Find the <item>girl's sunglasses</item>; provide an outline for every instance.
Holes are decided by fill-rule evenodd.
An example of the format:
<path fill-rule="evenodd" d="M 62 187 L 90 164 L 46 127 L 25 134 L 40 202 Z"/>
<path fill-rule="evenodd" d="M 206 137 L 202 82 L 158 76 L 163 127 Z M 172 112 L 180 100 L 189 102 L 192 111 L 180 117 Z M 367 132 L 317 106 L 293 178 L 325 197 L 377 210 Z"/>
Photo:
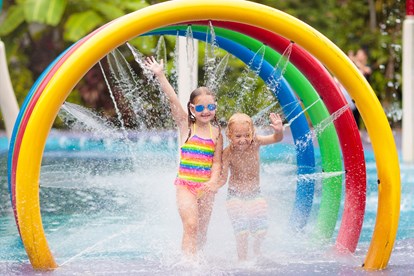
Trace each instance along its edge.
<path fill-rule="evenodd" d="M 205 107 L 204 105 L 192 105 L 195 109 L 196 112 L 200 112 L 204 111 Z M 213 111 L 216 110 L 217 105 L 215 104 L 209 104 L 208 103 L 207 108 L 209 111 Z"/>

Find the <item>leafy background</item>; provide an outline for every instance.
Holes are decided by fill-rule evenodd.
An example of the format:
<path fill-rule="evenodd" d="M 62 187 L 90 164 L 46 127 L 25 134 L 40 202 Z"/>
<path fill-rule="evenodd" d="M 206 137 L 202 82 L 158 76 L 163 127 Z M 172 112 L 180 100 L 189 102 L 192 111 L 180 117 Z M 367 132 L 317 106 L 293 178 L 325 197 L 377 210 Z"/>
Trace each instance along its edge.
<path fill-rule="evenodd" d="M 3 2 L 3 9 L 0 16 L 0 38 L 6 44 L 7 59 L 12 82 L 20 106 L 32 85 L 42 72 L 58 55 L 75 42 L 100 26 L 116 18 L 131 12 L 163 1 L 116 0 L 23 0 L 7 1 Z M 309 1 L 295 0 L 279 1 L 263 0 L 258 2 L 282 10 L 305 22 L 325 35 L 344 51 L 355 50 L 362 46 L 369 48 L 369 61 L 373 71 L 370 82 L 380 101 L 385 109 L 392 105 L 401 106 L 401 41 L 402 23 L 405 13 L 405 1 L 392 0 L 364 1 L 340 0 L 317 0 Z M 114 116 L 114 109 L 98 66 L 94 66 L 85 76 L 70 95 L 68 101 L 96 109 L 108 117 Z M 152 54 L 150 50 L 155 48 L 158 38 L 154 37 L 143 37 L 130 42 L 145 55 Z M 232 70 L 227 73 L 228 80 L 237 80 L 243 67 L 243 63 L 231 61 Z M 171 51 L 174 46 L 174 39 L 166 39 L 167 46 Z M 262 90 L 263 83 L 259 83 L 255 93 Z M 255 108 L 260 110 L 262 103 L 254 102 Z M 0 129 L 4 128 L 3 120 L 0 120 Z M 54 127 L 62 127 L 57 120 Z M 201 56 L 204 47 L 200 46 Z M 199 76 L 203 75 L 201 66 Z"/>

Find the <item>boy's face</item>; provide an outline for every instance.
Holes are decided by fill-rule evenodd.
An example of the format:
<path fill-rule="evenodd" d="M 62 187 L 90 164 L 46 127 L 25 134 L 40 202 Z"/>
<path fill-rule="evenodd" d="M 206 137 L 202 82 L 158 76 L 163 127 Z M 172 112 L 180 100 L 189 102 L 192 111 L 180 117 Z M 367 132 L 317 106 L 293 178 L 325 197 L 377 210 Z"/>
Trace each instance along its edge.
<path fill-rule="evenodd" d="M 247 123 L 235 123 L 231 128 L 229 132 L 229 138 L 232 145 L 234 149 L 239 150 L 244 150 L 248 148 L 251 144 L 253 139 L 252 134 L 252 130 L 249 124 Z"/>

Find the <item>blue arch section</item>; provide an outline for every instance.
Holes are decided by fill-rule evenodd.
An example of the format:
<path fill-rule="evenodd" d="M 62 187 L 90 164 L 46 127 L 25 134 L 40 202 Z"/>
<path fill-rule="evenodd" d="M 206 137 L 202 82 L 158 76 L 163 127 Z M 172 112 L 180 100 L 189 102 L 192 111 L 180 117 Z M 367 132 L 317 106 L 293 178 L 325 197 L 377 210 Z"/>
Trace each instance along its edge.
<path fill-rule="evenodd" d="M 310 132 L 309 126 L 306 118 L 304 114 L 299 114 L 302 110 L 300 104 L 291 88 L 282 76 L 280 83 L 280 91 L 274 93 L 282 107 L 284 114 L 287 114 L 286 118 L 289 120 L 297 116 L 290 126 L 295 144 L 302 142 L 307 141 L 306 135 Z M 216 42 L 218 46 L 235 56 L 251 67 L 255 71 L 259 70 L 259 75 L 268 85 L 274 78 L 275 72 L 273 66 L 269 63 L 256 55 L 256 53 L 242 45 L 226 38 L 220 36 L 216 36 Z M 298 179 L 294 207 L 291 217 L 291 223 L 296 228 L 302 228 L 306 223 L 311 211 L 313 200 L 315 180 L 310 180 Z M 311 174 L 315 172 L 315 160 L 313 143 L 300 143 L 306 145 L 303 147 L 296 147 L 298 174 Z M 175 35 L 186 36 L 186 31 L 180 30 L 155 30 L 144 35 Z M 193 37 L 199 40 L 206 41 L 208 34 L 201 32 L 193 31 Z M 260 67 L 257 65 L 262 63 Z"/>

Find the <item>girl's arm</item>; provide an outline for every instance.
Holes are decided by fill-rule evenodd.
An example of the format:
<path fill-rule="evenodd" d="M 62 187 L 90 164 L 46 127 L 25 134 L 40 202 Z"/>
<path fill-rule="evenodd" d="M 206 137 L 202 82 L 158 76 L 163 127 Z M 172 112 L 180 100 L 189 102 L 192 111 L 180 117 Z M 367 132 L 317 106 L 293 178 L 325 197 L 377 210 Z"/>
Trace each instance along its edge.
<path fill-rule="evenodd" d="M 259 145 L 266 145 L 278 142 L 282 140 L 283 138 L 283 127 L 282 120 L 279 114 L 271 113 L 269 117 L 271 122 L 270 126 L 273 128 L 274 132 L 273 134 L 264 136 L 256 135 L 256 139 Z"/>
<path fill-rule="evenodd" d="M 162 59 L 159 64 L 155 59 L 155 58 L 151 56 L 146 58 L 144 62 L 145 66 L 151 71 L 153 72 L 157 79 L 160 85 L 161 89 L 166 95 L 169 101 L 172 114 L 175 121 L 180 130 L 180 134 L 187 133 L 188 129 L 188 116 L 186 112 L 182 106 L 174 89 L 169 82 L 164 73 L 164 65 Z"/>

